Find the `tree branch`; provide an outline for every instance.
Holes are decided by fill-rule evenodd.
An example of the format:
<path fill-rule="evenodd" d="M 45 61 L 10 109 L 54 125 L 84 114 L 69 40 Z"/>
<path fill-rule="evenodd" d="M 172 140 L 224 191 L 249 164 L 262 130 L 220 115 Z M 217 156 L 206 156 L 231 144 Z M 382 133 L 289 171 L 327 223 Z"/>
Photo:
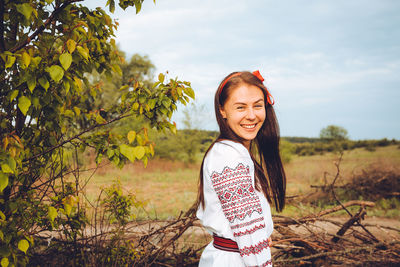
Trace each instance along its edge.
<path fill-rule="evenodd" d="M 363 218 L 363 217 L 366 213 L 366 212 L 363 206 L 362 206 L 357 214 L 356 214 L 352 217 L 343 225 L 332 239 L 333 242 L 338 242 L 340 238 L 339 237 L 339 236 L 343 236 L 348 229 L 356 222 Z"/>
<path fill-rule="evenodd" d="M 25 40 L 11 49 L 9 50 L 13 53 L 14 53 L 22 48 L 28 44 L 35 38 L 44 31 L 47 26 L 51 23 L 52 23 L 58 14 L 70 4 L 77 2 L 81 2 L 85 0 L 72 0 L 63 3 L 58 7 L 55 8 L 52 13 L 47 19 L 44 23 L 44 24 L 39 27 L 34 33 Z"/>
<path fill-rule="evenodd" d="M 392 242 L 386 243 L 384 242 L 376 243 L 372 245 L 365 246 L 351 249 L 339 250 L 332 251 L 319 253 L 308 256 L 292 259 L 276 260 L 275 263 L 293 263 L 302 261 L 306 260 L 319 258 L 327 256 L 338 256 L 359 252 L 364 250 L 368 250 L 383 246 L 389 247 L 393 245 L 400 244 L 400 240 L 397 240 Z"/>
<path fill-rule="evenodd" d="M 127 117 L 131 116 L 131 114 L 124 114 L 126 115 L 122 115 L 115 118 L 102 124 L 96 124 L 90 127 L 70 138 L 64 141 L 63 141 L 57 145 L 52 147 L 41 153 L 39 153 L 27 159 L 23 160 L 23 162 L 26 162 L 37 158 L 54 150 L 62 146 L 67 143 L 71 142 L 72 140 L 76 139 L 82 135 L 95 129 L 96 128 L 107 125 L 124 118 Z"/>

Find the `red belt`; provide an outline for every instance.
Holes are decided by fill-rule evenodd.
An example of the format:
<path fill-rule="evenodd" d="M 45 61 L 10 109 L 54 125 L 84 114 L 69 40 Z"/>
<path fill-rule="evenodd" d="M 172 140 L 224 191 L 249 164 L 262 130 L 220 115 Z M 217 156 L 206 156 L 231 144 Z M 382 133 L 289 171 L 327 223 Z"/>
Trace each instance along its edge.
<path fill-rule="evenodd" d="M 213 246 L 218 249 L 226 251 L 235 252 L 240 252 L 238 246 L 236 242 L 230 239 L 225 238 L 218 236 L 215 234 L 213 234 L 213 238 L 214 238 L 213 242 Z"/>

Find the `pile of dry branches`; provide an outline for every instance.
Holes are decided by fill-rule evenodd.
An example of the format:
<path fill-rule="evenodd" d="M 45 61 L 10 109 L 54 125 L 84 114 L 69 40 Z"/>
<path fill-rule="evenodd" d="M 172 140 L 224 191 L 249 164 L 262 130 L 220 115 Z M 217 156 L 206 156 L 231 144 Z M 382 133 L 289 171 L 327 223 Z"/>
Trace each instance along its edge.
<path fill-rule="evenodd" d="M 277 215 L 273 217 L 275 230 L 273 237 L 272 253 L 275 266 L 392 266 L 400 263 L 400 229 L 382 224 L 374 224 L 362 223 L 366 212 L 366 208 L 374 206 L 374 202 L 362 201 L 349 201 L 333 208 L 322 211 L 320 213 L 307 216 L 298 219 Z M 140 224 L 132 228 L 130 238 L 138 240 L 137 247 L 142 248 L 143 256 L 135 263 L 141 266 L 197 266 L 201 251 L 212 238 L 201 227 L 194 215 L 193 209 L 174 221 L 147 224 L 139 233 Z M 359 211 L 344 221 L 325 217 L 327 215 L 355 205 L 359 206 Z"/>
<path fill-rule="evenodd" d="M 300 218 L 294 218 L 277 215 L 273 216 L 274 226 L 272 254 L 275 267 L 276 266 L 400 266 L 400 229 L 380 222 L 370 223 L 365 223 L 367 208 L 375 206 L 374 202 L 354 200 L 343 203 L 339 200 L 335 191 L 337 182 L 340 176 L 340 163 L 342 159 L 342 154 L 336 164 L 337 171 L 331 183 L 324 185 L 324 191 L 330 194 L 338 205 L 315 214 L 311 214 Z M 166 222 L 158 227 L 147 225 L 151 231 L 135 237 L 139 240 L 138 245 L 144 249 L 140 264 L 144 266 L 197 266 L 201 251 L 211 240 L 211 236 L 205 232 L 194 216 L 194 207 L 185 214 L 174 221 Z M 378 184 L 384 184 L 388 181 L 398 181 L 390 175 L 384 175 L 373 180 Z M 339 218 L 328 216 L 342 210 L 346 212 L 347 216 Z M 351 212 L 349 207 L 358 206 L 358 212 Z M 356 179 L 355 181 L 362 182 L 366 181 Z M 393 188 L 398 191 L 398 186 Z"/>

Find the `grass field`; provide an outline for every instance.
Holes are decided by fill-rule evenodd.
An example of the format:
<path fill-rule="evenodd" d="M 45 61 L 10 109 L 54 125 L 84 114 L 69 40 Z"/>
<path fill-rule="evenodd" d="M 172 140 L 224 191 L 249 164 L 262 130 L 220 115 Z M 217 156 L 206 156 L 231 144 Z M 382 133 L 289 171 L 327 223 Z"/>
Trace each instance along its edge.
<path fill-rule="evenodd" d="M 149 215 L 153 218 L 164 219 L 178 216 L 181 211 L 185 211 L 194 203 L 197 193 L 198 176 L 200 164 L 186 165 L 180 162 L 174 162 L 156 159 L 149 161 L 147 168 L 143 168 L 142 163 L 128 164 L 121 170 L 109 164 L 103 164 L 89 180 L 86 191 L 89 200 L 94 200 L 102 188 L 111 185 L 116 179 L 120 180 L 124 189 L 135 194 L 138 200 L 145 201 L 147 214 L 142 213 L 138 214 L 139 218 L 144 218 Z M 323 155 L 305 156 L 300 157 L 294 156 L 290 163 L 284 164 L 287 176 L 287 196 L 308 194 L 314 190 L 309 185 L 324 184 L 324 176 L 330 183 L 336 173 L 335 163 L 338 159 L 338 154 L 328 153 Z M 364 170 L 393 170 L 400 173 L 400 150 L 396 145 L 386 147 L 378 147 L 375 151 L 371 152 L 364 149 L 357 149 L 350 151 L 345 151 L 340 166 L 340 177 L 337 184 L 343 183 Z M 393 203 L 383 203 L 371 211 L 370 215 L 389 217 L 399 217 L 400 202 Z M 283 214 L 297 216 L 318 211 L 318 209 L 300 203 L 299 205 L 288 205 Z M 382 211 L 382 207 L 388 207 L 388 210 Z M 393 212 L 393 204 L 395 207 Z"/>

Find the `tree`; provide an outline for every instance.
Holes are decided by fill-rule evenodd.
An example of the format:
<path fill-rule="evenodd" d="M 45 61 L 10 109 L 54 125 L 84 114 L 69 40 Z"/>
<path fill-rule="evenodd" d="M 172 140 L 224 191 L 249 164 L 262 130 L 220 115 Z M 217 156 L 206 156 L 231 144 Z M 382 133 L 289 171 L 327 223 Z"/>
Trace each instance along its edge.
<path fill-rule="evenodd" d="M 320 130 L 320 138 L 326 140 L 344 140 L 348 139 L 348 133 L 346 129 L 342 127 L 334 125 L 330 125 Z"/>
<path fill-rule="evenodd" d="M 125 60 L 125 53 L 118 49 L 118 59 L 113 63 L 119 66 L 121 73 L 113 73 L 111 77 L 107 77 L 105 73 L 100 74 L 96 71 L 94 71 L 90 74 L 87 77 L 90 83 L 90 87 L 84 85 L 84 93 L 77 107 L 90 111 L 101 111 L 104 119 L 111 118 L 119 114 L 117 112 L 109 113 L 105 113 L 104 110 L 108 110 L 118 102 L 124 92 L 119 90 L 122 86 L 126 86 L 133 87 L 136 81 L 141 81 L 146 88 L 152 88 L 153 80 L 154 79 L 153 74 L 155 67 L 147 56 L 142 56 L 138 54 L 134 54 L 129 61 Z M 129 119 L 131 120 L 124 121 L 122 128 L 127 128 L 133 124 L 144 124 L 135 120 Z M 81 126 L 86 125 L 86 120 L 80 122 Z"/>
<path fill-rule="evenodd" d="M 139 80 L 143 77 L 135 77 L 127 83 L 123 81 L 118 89 L 122 93 L 117 102 L 103 110 L 92 110 L 81 105 L 86 97 L 84 88 L 89 88 L 89 94 L 95 100 L 102 88 L 102 84 L 92 84 L 88 77 L 94 72 L 111 77 L 116 73 L 122 74 L 121 67 L 116 63 L 120 57 L 113 38 L 117 25 L 102 8 L 92 10 L 81 4 L 82 0 L 6 0 L 0 2 L 0 177 L 0 256 L 2 265 L 27 265 L 29 252 L 35 243 L 33 238 L 44 231 L 63 229 L 63 236 L 69 240 L 75 241 L 86 224 L 85 213 L 79 203 L 80 187 L 78 181 L 80 170 L 76 163 L 80 153 L 91 147 L 97 155 L 96 159 L 99 163 L 103 156 L 121 167 L 127 161 L 142 160 L 145 164 L 154 152 L 153 144 L 148 138 L 146 128 L 129 132 L 127 136 L 112 133 L 112 125 L 123 119 L 139 118 L 158 130 L 169 129 L 176 132 L 175 125 L 169 121 L 179 102 L 186 104 L 195 95 L 189 83 L 167 78 L 159 73 L 158 81 L 151 85 Z M 133 6 L 140 11 L 143 0 L 118 0 L 122 9 Z M 115 0 L 108 0 L 109 11 L 114 12 Z"/>
<path fill-rule="evenodd" d="M 186 107 L 183 111 L 184 118 L 182 119 L 185 129 L 180 131 L 178 135 L 179 142 L 181 151 L 185 153 L 187 162 L 190 163 L 194 163 L 196 160 L 196 154 L 200 152 L 202 135 L 199 129 L 204 118 L 205 110 L 205 106 L 199 106 L 194 103 Z"/>

